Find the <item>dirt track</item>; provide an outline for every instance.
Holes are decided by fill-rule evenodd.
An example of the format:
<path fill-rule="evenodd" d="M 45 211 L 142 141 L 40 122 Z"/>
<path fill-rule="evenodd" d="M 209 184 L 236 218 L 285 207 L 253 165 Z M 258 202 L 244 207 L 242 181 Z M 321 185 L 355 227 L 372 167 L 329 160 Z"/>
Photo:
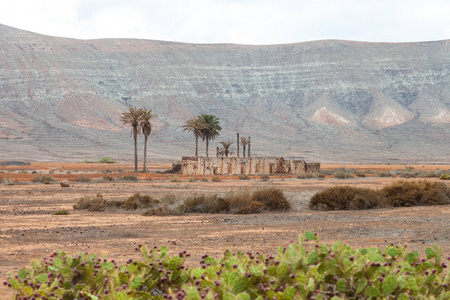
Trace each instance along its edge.
<path fill-rule="evenodd" d="M 323 241 L 329 243 L 340 240 L 352 245 L 386 245 L 392 243 L 408 243 L 410 248 L 423 252 L 425 248 L 435 243 L 441 246 L 445 256 L 450 256 L 450 206 L 436 207 L 422 207 L 360 211 L 317 212 L 307 209 L 307 201 L 312 193 L 325 187 L 340 184 L 354 184 L 367 187 L 377 188 L 399 179 L 391 178 L 361 178 L 349 180 L 326 179 L 322 180 L 287 179 L 264 182 L 259 180 L 241 181 L 201 182 L 140 181 L 136 183 L 73 183 L 70 188 L 62 188 L 57 184 L 0 185 L 0 273 L 2 280 L 9 273 L 27 265 L 31 259 L 43 257 L 55 249 L 63 249 L 71 253 L 86 251 L 106 254 L 122 262 L 130 258 L 140 258 L 134 249 L 139 242 L 151 245 L 168 245 L 172 253 L 185 249 L 192 253 L 191 264 L 199 261 L 200 256 L 206 253 L 219 256 L 225 248 L 265 252 L 275 252 L 278 246 L 287 244 L 308 230 L 318 233 Z M 271 185 L 284 190 L 294 205 L 294 212 L 253 215 L 197 215 L 162 217 L 146 217 L 134 212 L 122 211 L 93 212 L 72 210 L 72 206 L 81 196 L 101 194 L 107 199 L 124 199 L 137 192 L 159 196 L 170 193 L 178 197 L 193 193 L 223 193 L 241 188 L 258 188 Z M 8 299 L 13 294 L 2 285 L 0 291 L 1 299 Z M 68 209 L 70 215 L 53 215 L 55 210 Z"/>

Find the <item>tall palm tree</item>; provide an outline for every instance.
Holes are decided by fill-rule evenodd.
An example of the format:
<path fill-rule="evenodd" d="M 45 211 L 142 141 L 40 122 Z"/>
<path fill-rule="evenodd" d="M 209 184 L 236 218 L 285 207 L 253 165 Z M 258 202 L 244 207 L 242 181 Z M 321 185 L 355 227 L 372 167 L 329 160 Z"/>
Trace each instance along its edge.
<path fill-rule="evenodd" d="M 223 146 L 219 149 L 218 153 L 219 155 L 228 157 L 228 155 L 233 155 L 235 150 L 231 149 L 231 145 L 234 143 L 229 140 L 226 142 L 223 141 L 219 143 Z"/>
<path fill-rule="evenodd" d="M 195 157 L 196 156 L 198 156 L 198 141 L 199 137 L 203 138 L 203 134 L 202 130 L 206 128 L 206 124 L 205 124 L 203 119 L 199 116 L 195 117 L 193 117 L 187 121 L 186 121 L 185 125 L 182 126 L 184 131 L 188 131 L 193 133 L 196 139 Z"/>
<path fill-rule="evenodd" d="M 151 133 L 152 127 L 151 119 L 158 117 L 156 116 L 158 115 L 154 114 L 152 109 L 148 110 L 147 109 L 143 109 L 141 120 L 139 127 L 140 127 L 140 131 L 144 134 L 144 156 L 143 169 L 143 173 L 146 173 L 146 168 L 147 148 L 147 144 L 148 138 Z"/>
<path fill-rule="evenodd" d="M 140 121 L 142 120 L 143 110 L 144 109 L 138 109 L 134 107 L 130 107 L 128 111 L 124 111 L 122 114 L 121 120 L 123 124 L 127 124 L 131 125 L 132 129 L 132 132 L 134 140 L 134 147 L 135 167 L 135 172 L 137 172 L 138 166 L 137 142 L 137 138 L 139 126 Z"/>
<path fill-rule="evenodd" d="M 220 124 L 220 119 L 213 115 L 202 114 L 200 117 L 203 121 L 205 124 L 205 128 L 201 130 L 202 134 L 202 139 L 207 141 L 206 142 L 206 156 L 209 157 L 208 151 L 209 145 L 209 141 L 214 139 L 219 136 L 219 131 L 222 129 L 219 124 Z"/>
<path fill-rule="evenodd" d="M 249 143 L 249 139 L 244 137 L 241 137 L 240 140 L 241 143 L 243 148 L 243 155 L 245 158 L 246 154 L 245 153 L 246 147 Z"/>

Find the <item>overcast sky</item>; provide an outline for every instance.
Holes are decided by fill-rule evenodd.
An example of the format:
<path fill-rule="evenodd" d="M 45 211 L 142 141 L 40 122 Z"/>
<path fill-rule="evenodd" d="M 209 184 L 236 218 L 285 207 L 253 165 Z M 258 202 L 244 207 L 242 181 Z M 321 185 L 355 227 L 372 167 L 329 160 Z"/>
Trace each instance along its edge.
<path fill-rule="evenodd" d="M 450 39 L 450 0 L 277 0 L 109 0 L 0 0 L 0 23 L 6 25 L 26 30 L 49 35 L 84 39 L 101 38 L 137 38 L 198 43 L 278 44 L 327 39 L 339 39 L 363 41 L 394 42 L 423 41 Z"/>

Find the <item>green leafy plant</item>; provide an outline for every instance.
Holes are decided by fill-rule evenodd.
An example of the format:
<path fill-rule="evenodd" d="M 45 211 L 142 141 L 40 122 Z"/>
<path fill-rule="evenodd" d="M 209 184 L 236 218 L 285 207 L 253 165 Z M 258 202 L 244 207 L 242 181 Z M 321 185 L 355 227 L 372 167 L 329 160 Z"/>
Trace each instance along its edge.
<path fill-rule="evenodd" d="M 190 254 L 183 250 L 174 256 L 169 255 L 168 248 L 164 246 L 150 250 L 143 244 L 134 249 L 142 254 L 142 261 L 128 260 L 126 264 L 119 265 L 114 261 L 85 252 L 75 255 L 70 255 L 63 251 L 56 251 L 47 258 L 32 262 L 30 266 L 21 270 L 15 275 L 10 275 L 4 284 L 15 290 L 16 299 L 30 298 L 57 299 L 220 299 L 398 299 L 448 299 L 450 295 L 449 287 L 450 277 L 447 267 L 447 262 L 443 261 L 440 248 L 436 245 L 426 249 L 424 258 L 416 251 L 409 252 L 407 245 L 391 245 L 385 248 L 375 247 L 367 248 L 361 247 L 353 248 L 338 241 L 332 245 L 321 243 L 318 236 L 308 231 L 304 236 L 284 247 L 279 247 L 276 255 L 264 255 L 257 253 L 226 250 L 220 260 L 204 254 L 198 268 L 185 265 L 186 259 Z"/>
<path fill-rule="evenodd" d="M 104 157 L 99 160 L 97 161 L 100 163 L 106 163 L 111 164 L 116 163 L 118 162 L 110 157 Z"/>
<path fill-rule="evenodd" d="M 69 215 L 69 214 L 68 210 L 58 210 L 54 212 L 53 215 Z"/>

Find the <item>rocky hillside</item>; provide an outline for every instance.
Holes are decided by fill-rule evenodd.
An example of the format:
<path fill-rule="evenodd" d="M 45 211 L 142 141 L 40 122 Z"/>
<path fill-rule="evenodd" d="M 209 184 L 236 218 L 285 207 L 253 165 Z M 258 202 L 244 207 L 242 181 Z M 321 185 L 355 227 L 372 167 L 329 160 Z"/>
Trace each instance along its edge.
<path fill-rule="evenodd" d="M 132 140 L 129 129 L 122 126 L 119 119 L 121 112 L 131 106 L 153 108 L 158 115 L 150 142 L 150 159 L 174 159 L 194 153 L 194 139 L 180 127 L 189 117 L 203 113 L 215 114 L 220 118 L 224 129 L 219 140 L 235 140 L 236 132 L 252 138 L 252 152 L 256 155 L 278 155 L 288 157 L 304 157 L 308 160 L 353 162 L 376 161 L 425 161 L 450 162 L 450 40 L 414 43 L 368 43 L 331 40 L 282 45 L 254 46 L 223 44 L 206 45 L 130 39 L 78 40 L 45 36 L 0 25 L 0 159 L 61 160 L 97 159 L 106 156 L 132 160 Z M 212 154 L 217 143 L 212 143 Z"/>

